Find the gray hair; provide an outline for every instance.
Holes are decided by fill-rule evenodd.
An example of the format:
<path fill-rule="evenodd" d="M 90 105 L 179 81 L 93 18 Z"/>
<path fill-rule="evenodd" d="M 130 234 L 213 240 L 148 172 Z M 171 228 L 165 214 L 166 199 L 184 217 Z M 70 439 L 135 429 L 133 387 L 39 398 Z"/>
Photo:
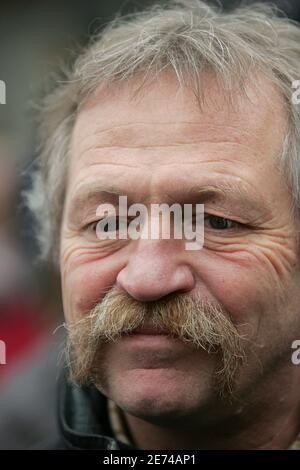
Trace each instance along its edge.
<path fill-rule="evenodd" d="M 241 6 L 229 12 L 222 11 L 220 7 L 211 6 L 199 0 L 172 0 L 166 6 L 155 5 L 143 11 L 115 19 L 94 37 L 88 46 L 77 58 L 55 89 L 42 100 L 37 165 L 33 178 L 32 186 L 26 195 L 27 203 L 35 218 L 41 258 L 58 260 L 60 231 L 67 180 L 67 166 L 72 132 L 78 111 L 87 97 L 101 85 L 126 81 L 138 75 L 143 77 L 141 88 L 147 80 L 154 79 L 164 70 L 172 70 L 176 75 L 180 84 L 194 87 L 199 98 L 201 93 L 200 76 L 203 71 L 211 70 L 226 90 L 231 90 L 237 82 L 241 85 L 254 67 L 264 73 L 276 86 L 284 99 L 289 117 L 288 129 L 279 161 L 293 196 L 294 208 L 300 207 L 299 161 L 300 137 L 300 107 L 292 104 L 292 82 L 300 78 L 300 26 L 282 15 L 274 6 L 259 3 L 248 6 Z"/>

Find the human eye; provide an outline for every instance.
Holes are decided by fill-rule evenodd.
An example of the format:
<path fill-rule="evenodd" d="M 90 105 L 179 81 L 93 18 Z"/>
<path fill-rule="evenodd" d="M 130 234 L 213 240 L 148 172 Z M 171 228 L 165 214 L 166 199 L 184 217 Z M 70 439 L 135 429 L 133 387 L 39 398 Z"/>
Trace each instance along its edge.
<path fill-rule="evenodd" d="M 106 217 L 93 221 L 86 225 L 85 229 L 87 233 L 95 238 L 102 239 L 106 239 L 111 237 L 117 234 L 123 225 L 123 221 L 121 217 L 117 216 L 110 216 Z"/>
<path fill-rule="evenodd" d="M 233 230 L 243 226 L 244 225 L 240 223 L 227 218 L 214 215 L 209 215 L 209 214 L 204 217 L 204 226 L 207 228 L 214 230 L 220 231 L 229 230 Z"/>

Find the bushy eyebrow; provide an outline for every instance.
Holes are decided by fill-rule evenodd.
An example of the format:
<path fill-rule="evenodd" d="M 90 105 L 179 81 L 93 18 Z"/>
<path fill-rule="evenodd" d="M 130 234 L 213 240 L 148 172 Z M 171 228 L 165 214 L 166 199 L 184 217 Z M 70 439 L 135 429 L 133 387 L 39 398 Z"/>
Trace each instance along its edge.
<path fill-rule="evenodd" d="M 265 202 L 263 198 L 256 192 L 250 192 L 244 185 L 228 182 L 222 182 L 215 184 L 211 184 L 200 186 L 194 186 L 188 191 L 191 193 L 195 193 L 199 194 L 199 197 L 203 203 L 210 201 L 231 201 L 237 204 L 242 204 L 246 207 L 253 210 L 262 211 L 265 207 Z"/>
<path fill-rule="evenodd" d="M 177 187 L 173 192 L 163 192 L 161 203 L 169 201 L 170 205 L 175 202 L 188 203 L 196 203 L 203 204 L 214 203 L 222 205 L 226 205 L 230 208 L 238 208 L 247 214 L 248 217 L 256 217 L 263 214 L 268 209 L 264 200 L 258 193 L 250 192 L 244 185 L 228 180 L 223 180 L 210 183 L 205 182 L 202 184 L 193 185 L 185 191 Z M 132 203 L 130 195 L 132 188 L 127 192 L 117 187 L 112 183 L 102 182 L 94 182 L 96 183 L 82 184 L 79 190 L 71 199 L 68 212 L 74 221 L 79 221 L 86 212 L 91 208 L 95 208 L 102 203 L 110 203 L 115 206 L 118 206 L 118 200 L 119 196 L 128 196 L 128 204 Z M 133 202 L 145 202 L 147 195 L 143 194 L 140 200 Z M 156 198 L 154 203 L 159 203 Z"/>
<path fill-rule="evenodd" d="M 204 204 L 213 203 L 224 208 L 229 215 L 229 216 L 236 217 L 245 223 L 249 223 L 256 224 L 270 215 L 270 207 L 266 199 L 262 196 L 258 190 L 256 191 L 251 190 L 243 184 L 227 180 L 201 186 L 192 187 L 188 192 L 199 194 L 199 202 Z"/>
<path fill-rule="evenodd" d="M 90 212 L 90 209 L 94 210 L 96 216 L 96 210 L 98 205 L 102 203 L 110 203 L 115 206 L 119 205 L 118 204 L 118 197 L 124 195 L 124 192 L 118 190 L 112 186 L 108 186 L 103 185 L 103 189 L 98 183 L 94 184 L 82 185 L 80 189 L 71 199 L 69 206 L 67 210 L 67 216 L 71 222 L 76 224 L 80 222 L 85 215 Z"/>

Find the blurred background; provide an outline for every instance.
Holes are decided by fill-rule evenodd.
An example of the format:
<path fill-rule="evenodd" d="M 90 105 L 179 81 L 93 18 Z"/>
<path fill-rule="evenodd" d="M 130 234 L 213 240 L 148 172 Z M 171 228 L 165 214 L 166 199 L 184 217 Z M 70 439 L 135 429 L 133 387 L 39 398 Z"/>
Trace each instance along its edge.
<path fill-rule="evenodd" d="M 59 328 L 63 321 L 60 293 L 60 284 L 56 273 L 47 265 L 39 266 L 34 263 L 37 248 L 34 241 L 32 219 L 22 204 L 22 191 L 28 187 L 35 157 L 35 138 L 36 130 L 33 104 L 39 99 L 46 87 L 52 72 L 56 70 L 65 62 L 69 62 L 78 46 L 84 45 L 90 36 L 119 12 L 124 13 L 140 10 L 155 1 L 78 0 L 59 2 L 0 0 L 0 78 L 6 85 L 6 104 L 0 104 L 0 339 L 6 346 L 5 357 L 0 357 L 0 449 L 25 449 L 56 435 L 55 396 L 56 381 L 62 361 L 63 328 Z M 282 0 L 274 2 L 293 19 L 300 21 L 300 0 Z M 220 1 L 226 8 L 240 2 L 236 1 Z"/>

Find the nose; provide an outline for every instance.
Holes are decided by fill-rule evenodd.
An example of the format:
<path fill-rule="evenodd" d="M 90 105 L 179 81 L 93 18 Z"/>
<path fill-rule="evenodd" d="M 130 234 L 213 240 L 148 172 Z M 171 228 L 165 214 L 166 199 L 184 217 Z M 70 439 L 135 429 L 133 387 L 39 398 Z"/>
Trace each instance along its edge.
<path fill-rule="evenodd" d="M 191 267 L 186 263 L 184 263 L 178 252 L 178 246 L 175 240 L 139 240 L 138 246 L 134 253 L 131 255 L 127 264 L 119 273 L 116 280 L 116 284 L 118 288 L 125 291 L 131 296 L 137 300 L 142 301 L 152 301 L 157 300 L 171 293 L 182 293 L 191 291 L 194 287 L 195 281 Z"/>

